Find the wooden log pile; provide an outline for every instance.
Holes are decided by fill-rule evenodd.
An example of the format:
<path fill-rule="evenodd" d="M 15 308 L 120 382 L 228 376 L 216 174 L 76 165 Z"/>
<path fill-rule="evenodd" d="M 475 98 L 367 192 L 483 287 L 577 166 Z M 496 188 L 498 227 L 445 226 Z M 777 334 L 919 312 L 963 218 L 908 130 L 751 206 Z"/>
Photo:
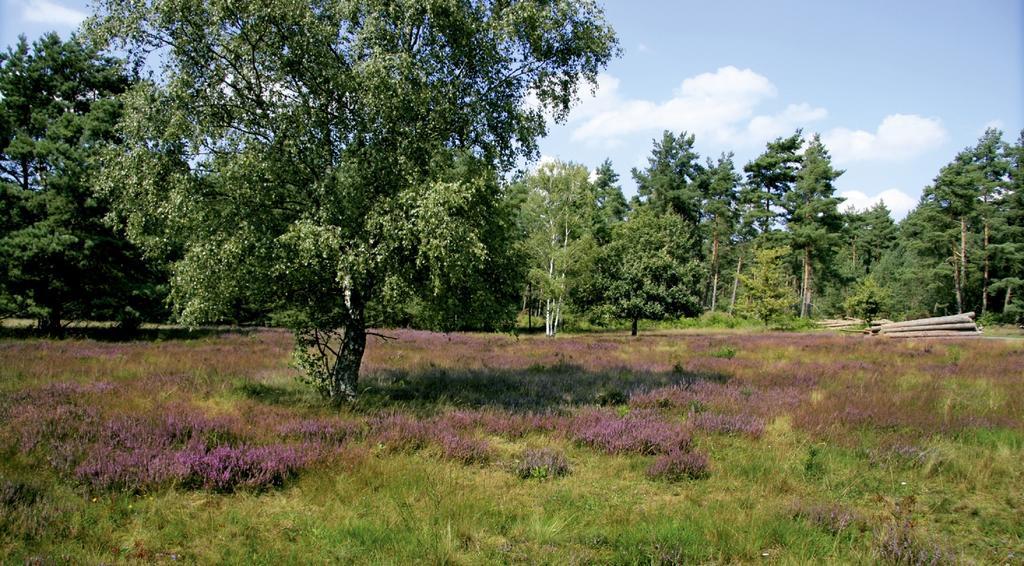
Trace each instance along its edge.
<path fill-rule="evenodd" d="M 948 316 L 927 318 L 901 322 L 889 322 L 877 321 L 868 329 L 864 331 L 868 334 L 874 334 L 897 338 L 944 337 L 964 337 L 975 336 L 981 333 L 974 321 L 975 313 L 970 312 L 962 314 Z"/>
<path fill-rule="evenodd" d="M 855 327 L 859 327 L 864 325 L 865 321 L 860 319 L 847 317 L 842 319 L 827 319 L 819 321 L 818 325 L 824 328 L 838 330 Z"/>

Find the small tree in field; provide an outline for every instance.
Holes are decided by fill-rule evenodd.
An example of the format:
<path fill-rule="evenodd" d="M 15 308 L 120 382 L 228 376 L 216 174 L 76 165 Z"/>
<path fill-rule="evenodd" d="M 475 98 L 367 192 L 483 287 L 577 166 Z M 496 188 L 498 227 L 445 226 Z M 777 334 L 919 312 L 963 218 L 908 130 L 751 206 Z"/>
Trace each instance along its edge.
<path fill-rule="evenodd" d="M 129 237 L 154 253 L 173 243 L 182 253 L 173 266 L 172 294 L 180 319 L 190 324 L 217 319 L 236 302 L 287 314 L 287 324 L 296 332 L 299 364 L 321 392 L 335 402 L 353 399 L 373 311 L 410 300 L 452 314 L 436 320 L 452 322 L 462 306 L 509 297 L 510 309 L 486 309 L 511 320 L 520 283 L 512 216 L 500 178 L 523 158 L 537 156 L 537 138 L 545 133 L 547 114 L 564 120 L 582 84 L 592 83 L 617 50 L 614 33 L 592 0 L 529 1 L 469 0 L 238 1 L 234 0 L 98 0 L 90 31 L 94 39 L 157 71 L 157 81 L 140 85 L 125 96 L 124 145 L 107 155 L 98 184 L 114 199 L 114 216 L 126 226 Z"/>
<path fill-rule="evenodd" d="M 753 264 L 749 272 L 741 277 L 744 289 L 739 305 L 741 314 L 763 321 L 766 326 L 773 320 L 787 313 L 795 301 L 794 293 L 790 287 L 784 259 L 791 252 L 788 247 L 767 247 L 756 250 Z"/>
<path fill-rule="evenodd" d="M 868 275 L 861 280 L 847 299 L 844 305 L 849 314 L 863 318 L 869 324 L 882 313 L 887 310 L 890 300 L 890 295 L 887 289 L 879 285 L 873 276 Z"/>
<path fill-rule="evenodd" d="M 631 321 L 631 335 L 637 335 L 639 319 L 661 320 L 687 315 L 694 316 L 700 312 L 700 289 L 704 271 L 700 260 L 697 230 L 677 215 L 660 215 L 650 207 L 644 206 L 632 212 L 628 220 L 615 226 L 611 243 L 604 248 L 599 263 L 599 297 L 594 308 Z"/>

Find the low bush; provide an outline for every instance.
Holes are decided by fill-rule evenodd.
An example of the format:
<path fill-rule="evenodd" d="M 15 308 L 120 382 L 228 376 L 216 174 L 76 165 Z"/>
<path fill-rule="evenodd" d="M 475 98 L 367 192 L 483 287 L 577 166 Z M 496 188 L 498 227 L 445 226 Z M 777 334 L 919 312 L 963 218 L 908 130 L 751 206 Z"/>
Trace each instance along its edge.
<path fill-rule="evenodd" d="M 544 479 L 563 476 L 569 474 L 571 470 L 568 461 L 564 455 L 557 451 L 547 448 L 527 449 L 523 453 L 515 468 L 516 475 L 524 479 Z"/>
<path fill-rule="evenodd" d="M 679 481 L 689 479 L 700 479 L 709 476 L 708 458 L 704 453 L 679 450 L 674 450 L 668 453 L 658 457 L 648 469 L 646 474 L 653 479 L 662 479 L 672 481 Z"/>

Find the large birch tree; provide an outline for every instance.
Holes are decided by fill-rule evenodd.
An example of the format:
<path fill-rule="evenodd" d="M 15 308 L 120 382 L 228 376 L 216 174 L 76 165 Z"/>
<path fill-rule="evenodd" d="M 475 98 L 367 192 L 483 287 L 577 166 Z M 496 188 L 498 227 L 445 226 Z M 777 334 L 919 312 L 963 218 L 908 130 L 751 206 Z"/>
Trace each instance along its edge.
<path fill-rule="evenodd" d="M 296 332 L 298 361 L 317 388 L 336 403 L 354 398 L 368 332 L 367 307 L 375 301 L 405 300 L 412 293 L 425 302 L 451 303 L 448 292 L 487 272 L 508 247 L 500 174 L 536 152 L 536 139 L 545 132 L 547 115 L 563 120 L 584 84 L 590 83 L 616 52 L 616 39 L 600 8 L 589 0 L 539 0 L 516 2 L 492 0 L 98 0 L 90 29 L 93 38 L 156 70 L 155 77 L 126 96 L 123 129 L 126 146 L 110 154 L 100 186 L 115 199 L 115 213 L 132 238 L 156 254 L 171 241 L 185 252 L 173 267 L 172 293 L 180 319 L 191 324 L 214 319 L 234 300 L 290 312 L 289 326 Z"/>

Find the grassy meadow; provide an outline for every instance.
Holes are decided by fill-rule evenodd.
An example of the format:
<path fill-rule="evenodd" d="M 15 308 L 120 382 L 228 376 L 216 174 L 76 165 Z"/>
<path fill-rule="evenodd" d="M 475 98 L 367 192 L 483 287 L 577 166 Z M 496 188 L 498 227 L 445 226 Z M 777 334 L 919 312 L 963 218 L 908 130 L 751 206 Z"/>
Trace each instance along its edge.
<path fill-rule="evenodd" d="M 616 563 L 1024 563 L 1024 343 L 1019 340 L 894 340 L 820 333 L 658 331 L 632 338 L 619 332 L 556 337 L 386 331 L 394 340 L 371 339 L 363 366 L 363 395 L 353 407 L 327 407 L 290 369 L 291 335 L 259 329 L 184 340 L 117 342 L 85 340 L 0 340 L 0 553 L 5 563 L 221 562 L 230 563 Z"/>

